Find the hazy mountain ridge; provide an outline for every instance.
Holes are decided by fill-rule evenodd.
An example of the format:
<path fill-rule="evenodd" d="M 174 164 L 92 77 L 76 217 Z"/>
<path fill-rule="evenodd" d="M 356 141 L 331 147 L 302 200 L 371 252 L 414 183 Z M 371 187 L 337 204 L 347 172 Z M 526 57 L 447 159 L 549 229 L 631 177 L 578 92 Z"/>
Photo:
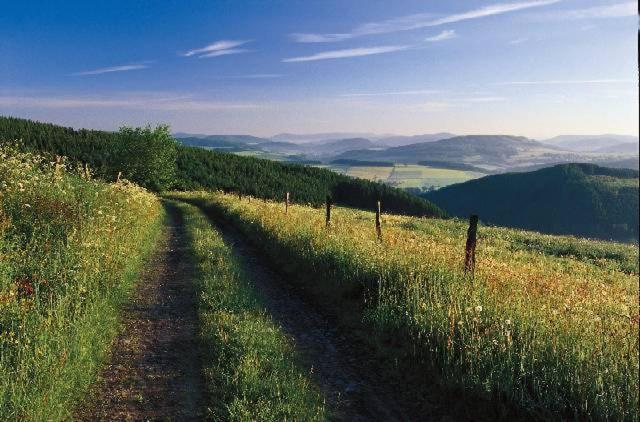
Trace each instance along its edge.
<path fill-rule="evenodd" d="M 573 158 L 575 154 L 523 137 L 507 135 L 469 135 L 450 138 L 433 142 L 425 142 L 390 148 L 381 151 L 365 150 L 350 151 L 338 156 L 339 159 L 376 160 L 409 163 L 417 163 L 421 161 L 441 161 L 468 164 L 487 169 L 495 169 L 506 168 L 533 160 L 530 164 L 535 164 L 536 160 L 543 162 L 553 159 L 560 161 L 565 161 Z"/>
<path fill-rule="evenodd" d="M 616 145 L 625 144 L 629 144 L 636 145 L 636 153 L 639 140 L 637 136 L 627 135 L 605 134 L 601 135 L 562 135 L 539 141 L 543 143 L 556 146 L 567 150 L 585 152 L 619 152 L 617 151 L 606 151 L 608 147 L 612 147 Z"/>

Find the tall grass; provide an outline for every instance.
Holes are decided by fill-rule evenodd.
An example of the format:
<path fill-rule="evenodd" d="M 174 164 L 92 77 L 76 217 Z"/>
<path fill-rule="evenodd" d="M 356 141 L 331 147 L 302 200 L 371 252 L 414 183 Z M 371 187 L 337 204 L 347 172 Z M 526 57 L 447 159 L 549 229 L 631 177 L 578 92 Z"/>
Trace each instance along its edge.
<path fill-rule="evenodd" d="M 321 394 L 308 378 L 308 374 L 299 363 L 292 344 L 280 328 L 266 313 L 260 299 L 220 234 L 213 228 L 204 214 L 194 206 L 178 203 L 187 229 L 197 270 L 199 301 L 200 332 L 205 353 L 204 369 L 209 391 L 208 409 L 210 418 L 217 420 L 249 421 L 262 420 L 267 421 L 298 420 L 303 421 L 324 420 L 328 418 Z"/>
<path fill-rule="evenodd" d="M 129 183 L 107 184 L 91 180 L 90 174 L 84 169 L 68 169 L 64 163 L 47 162 L 42 156 L 20 153 L 9 147 L 1 147 L 0 152 L 0 420 L 58 420 L 71 418 L 74 407 L 94 379 L 118 326 L 117 309 L 135 280 L 144 258 L 153 247 L 161 226 L 162 209 L 156 197 Z"/>
<path fill-rule="evenodd" d="M 633 256 L 633 248 L 610 244 L 612 254 L 601 253 L 608 245 L 601 242 L 592 248 L 601 252 L 596 262 L 582 254 L 577 259 L 561 256 L 552 248 L 523 247 L 522 238 L 537 235 L 505 229 L 480 230 L 477 271 L 473 281 L 462 269 L 466 222 L 454 220 L 431 220 L 384 215 L 384 243 L 376 242 L 372 213 L 336 207 L 332 215 L 333 228 L 326 230 L 322 210 L 294 205 L 285 217 L 281 204 L 242 200 L 229 195 L 192 193 L 181 196 L 209 207 L 232 221 L 248 236 L 260 242 L 271 257 L 304 277 L 317 292 L 340 300 L 355 294 L 365 306 L 364 315 L 374 337 L 384 332 L 404 333 L 410 341 L 405 346 L 416 358 L 425 359 L 440 370 L 445 380 L 476 393 L 513 402 L 545 418 L 585 418 L 638 421 L 638 280 L 629 264 L 617 262 L 615 256 Z M 560 246 L 568 238 L 558 238 Z M 608 259 L 612 265 L 602 265 Z"/>

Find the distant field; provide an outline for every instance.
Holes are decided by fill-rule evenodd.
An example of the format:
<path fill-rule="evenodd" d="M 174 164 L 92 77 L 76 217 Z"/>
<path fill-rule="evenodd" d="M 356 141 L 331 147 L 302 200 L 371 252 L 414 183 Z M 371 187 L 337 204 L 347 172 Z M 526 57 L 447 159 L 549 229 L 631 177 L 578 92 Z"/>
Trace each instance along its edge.
<path fill-rule="evenodd" d="M 393 167 L 372 167 L 336 165 L 330 165 L 325 167 L 337 172 L 351 176 L 371 180 L 375 180 L 390 184 L 400 188 L 427 188 L 431 187 L 436 189 L 456 183 L 460 183 L 483 176 L 484 174 L 476 172 L 438 168 L 420 165 L 413 165 L 397 164 Z"/>
<path fill-rule="evenodd" d="M 392 167 L 388 166 L 354 166 L 342 164 L 315 165 L 315 167 L 324 168 L 353 177 L 382 182 L 400 188 L 429 188 L 438 189 L 452 184 L 460 183 L 486 175 L 478 172 L 463 170 L 447 169 L 416 164 L 396 164 Z M 288 161 L 286 156 L 276 153 L 270 153 L 259 151 L 242 151 L 234 153 L 238 155 L 267 159 L 278 161 Z"/>

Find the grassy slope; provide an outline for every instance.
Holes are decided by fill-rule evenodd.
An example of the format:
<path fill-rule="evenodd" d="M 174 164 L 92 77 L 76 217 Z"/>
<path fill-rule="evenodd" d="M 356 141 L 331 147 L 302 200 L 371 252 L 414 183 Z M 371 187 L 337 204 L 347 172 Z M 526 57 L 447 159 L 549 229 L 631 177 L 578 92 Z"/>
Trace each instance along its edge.
<path fill-rule="evenodd" d="M 445 188 L 426 194 L 426 197 L 442 207 L 452 215 L 464 217 L 477 212 L 481 220 L 495 224 L 558 234 L 566 234 L 624 241 L 638 241 L 638 173 L 632 170 L 609 169 L 587 164 L 567 164 L 525 173 L 512 173 L 490 176 Z"/>
<path fill-rule="evenodd" d="M 208 406 L 211 418 L 215 420 L 305 420 L 305 421 L 328 419 L 321 395 L 307 377 L 304 370 L 299 364 L 292 344 L 275 322 L 266 314 L 256 294 L 218 232 L 213 228 L 204 214 L 195 207 L 182 203 L 176 203 L 182 212 L 192 246 L 192 252 L 197 266 L 200 295 L 199 304 L 200 328 L 205 354 L 205 373 L 210 393 Z"/>
<path fill-rule="evenodd" d="M 117 309 L 134 282 L 144 260 L 153 247 L 161 226 L 161 206 L 155 197 L 136 187 L 125 183 L 113 185 L 87 180 L 49 164 L 43 164 L 38 157 L 2 148 L 0 152 L 0 296 L 0 419 L 60 420 L 70 418 L 76 401 L 82 397 L 95 376 L 118 326 Z"/>
<path fill-rule="evenodd" d="M 408 339 L 395 347 L 397 356 L 426 361 L 439 368 L 445 380 L 464 389 L 517 403 L 544 417 L 587 417 L 637 420 L 638 398 L 638 300 L 637 267 L 630 271 L 629 259 L 637 258 L 637 249 L 628 246 L 600 243 L 581 247 L 581 241 L 557 237 L 558 248 L 548 247 L 549 237 L 512 230 L 481 227 L 476 278 L 472 281 L 461 271 L 466 224 L 460 221 L 424 220 L 395 216 L 384 216 L 384 245 L 376 243 L 371 213 L 337 208 L 333 214 L 334 227 L 325 231 L 322 213 L 312 208 L 293 206 L 285 219 L 280 204 L 242 201 L 223 195 L 204 195 L 196 199 L 231 218 L 250 238 L 262 243 L 266 253 L 294 275 L 307 274 L 307 287 L 326 300 L 345 304 L 342 311 L 350 312 L 363 305 L 370 338 L 383 340 L 386 332 Z M 578 252 L 577 259 L 559 256 L 571 243 Z M 419 391 L 425 385 L 416 374 L 404 373 Z M 522 244 L 522 236 L 537 239 L 537 245 Z"/>

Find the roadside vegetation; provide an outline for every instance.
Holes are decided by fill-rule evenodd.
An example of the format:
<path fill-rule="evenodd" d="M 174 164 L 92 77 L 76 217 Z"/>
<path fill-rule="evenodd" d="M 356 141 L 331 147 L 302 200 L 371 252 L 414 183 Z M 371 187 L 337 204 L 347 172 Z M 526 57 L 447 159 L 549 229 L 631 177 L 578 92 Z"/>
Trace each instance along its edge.
<path fill-rule="evenodd" d="M 96 176 L 108 181 L 116 181 L 119 175 L 139 185 L 156 192 L 172 189 L 183 190 L 224 190 L 264 198 L 278 200 L 284 197 L 287 191 L 291 191 L 291 201 L 295 203 L 322 205 L 327 195 L 331 195 L 335 203 L 356 207 L 371 207 L 377 199 L 382 199 L 390 210 L 401 214 L 425 216 L 445 216 L 444 212 L 430 202 L 402 190 L 379 183 L 347 177 L 328 170 L 297 164 L 283 163 L 181 145 L 173 139 L 167 126 L 136 128 L 123 127 L 117 132 L 78 130 L 29 120 L 0 116 L 0 145 L 8 143 L 16 144 L 21 150 L 63 156 L 75 165 L 88 165 Z"/>
<path fill-rule="evenodd" d="M 67 165 L 64 160 L 56 162 L 39 155 L 19 152 L 10 146 L 1 146 L 0 151 L 0 420 L 57 420 L 70 418 L 77 401 L 83 397 L 105 358 L 110 342 L 118 330 L 117 309 L 134 283 L 145 258 L 153 248 L 161 227 L 163 213 L 158 198 L 124 179 L 113 185 L 94 180 L 86 168 Z"/>
<path fill-rule="evenodd" d="M 585 418 L 619 420 L 638 420 L 638 294 L 637 271 L 629 265 L 628 259 L 638 255 L 634 247 L 600 242 L 591 247 L 580 247 L 577 260 L 556 251 L 567 247 L 522 247 L 522 238 L 529 234 L 513 230 L 481 227 L 478 248 L 478 263 L 473 280 L 462 268 L 467 223 L 459 220 L 430 220 L 388 215 L 383 217 L 383 243 L 377 242 L 371 213 L 342 208 L 333 209 L 331 229 L 325 229 L 324 213 L 311 207 L 291 206 L 286 216 L 282 203 L 241 200 L 232 195 L 192 193 L 180 195 L 232 222 L 251 240 L 258 243 L 271 259 L 323 301 L 343 304 L 341 317 L 350 319 L 359 308 L 368 329 L 364 335 L 379 340 L 378 347 L 386 348 L 384 338 L 407 339 L 396 343 L 390 352 L 436 367 L 449 385 L 499 401 L 514 403 L 542 418 Z M 412 373 L 401 374 L 424 388 L 429 382 Z M 567 238 L 558 238 L 559 245 L 567 245 Z M 552 237 L 545 237 L 545 242 L 552 243 Z M 588 254 L 597 250 L 595 259 Z"/>
<path fill-rule="evenodd" d="M 210 418 L 217 420 L 247 421 L 256 420 L 290 420 L 311 421 L 328 419 L 322 396 L 308 378 L 308 372 L 299 363 L 293 344 L 266 312 L 257 294 L 220 234 L 199 209 L 191 205 L 176 202 L 183 215 L 195 262 L 199 295 L 199 315 L 201 323 L 200 331 L 204 353 L 204 370 L 209 392 L 207 406 Z"/>

